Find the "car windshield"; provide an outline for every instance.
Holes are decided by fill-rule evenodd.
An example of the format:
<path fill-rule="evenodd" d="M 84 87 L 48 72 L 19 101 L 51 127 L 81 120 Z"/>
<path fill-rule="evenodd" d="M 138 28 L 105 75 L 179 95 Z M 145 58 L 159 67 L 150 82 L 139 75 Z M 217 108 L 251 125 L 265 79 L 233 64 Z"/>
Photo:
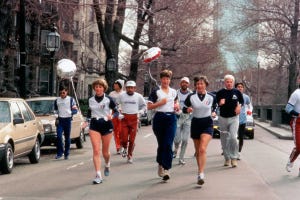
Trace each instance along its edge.
<path fill-rule="evenodd" d="M 9 123 L 11 121 L 11 117 L 9 109 L 9 103 L 5 101 L 0 101 L 0 123 Z"/>
<path fill-rule="evenodd" d="M 35 115 L 39 116 L 44 115 L 49 115 L 54 114 L 54 100 L 37 100 L 33 101 L 27 101 L 27 102 L 35 114 Z"/>

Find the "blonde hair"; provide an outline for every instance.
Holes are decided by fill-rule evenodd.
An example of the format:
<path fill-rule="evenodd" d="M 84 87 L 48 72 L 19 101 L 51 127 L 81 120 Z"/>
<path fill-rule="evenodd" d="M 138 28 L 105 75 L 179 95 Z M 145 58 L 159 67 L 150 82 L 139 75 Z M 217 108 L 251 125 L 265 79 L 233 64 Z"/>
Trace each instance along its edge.
<path fill-rule="evenodd" d="M 235 81 L 235 79 L 233 75 L 228 74 L 224 76 L 224 81 L 228 80 L 229 79 L 233 81 L 234 83 Z"/>
<path fill-rule="evenodd" d="M 107 84 L 106 80 L 102 79 L 99 79 L 95 81 L 92 83 L 92 88 L 95 89 L 95 86 L 98 85 L 102 86 L 104 88 L 104 92 L 106 92 L 108 88 L 108 84 Z"/>

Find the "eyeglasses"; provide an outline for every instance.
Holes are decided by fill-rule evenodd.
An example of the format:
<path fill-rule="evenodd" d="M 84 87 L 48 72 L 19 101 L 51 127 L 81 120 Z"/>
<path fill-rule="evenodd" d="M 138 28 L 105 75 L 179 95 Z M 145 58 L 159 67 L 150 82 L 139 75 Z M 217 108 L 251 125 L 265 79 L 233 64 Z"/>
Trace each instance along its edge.
<path fill-rule="evenodd" d="M 59 92 L 60 96 L 62 94 L 66 94 L 66 92 Z"/>

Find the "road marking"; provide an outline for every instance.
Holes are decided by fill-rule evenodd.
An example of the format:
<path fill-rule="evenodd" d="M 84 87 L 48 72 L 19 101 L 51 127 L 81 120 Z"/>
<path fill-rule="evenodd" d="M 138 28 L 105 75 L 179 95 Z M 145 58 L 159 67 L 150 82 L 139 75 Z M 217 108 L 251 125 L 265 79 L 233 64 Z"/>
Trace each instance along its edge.
<path fill-rule="evenodd" d="M 80 162 L 80 163 L 73 165 L 69 167 L 67 167 L 67 170 L 69 170 L 76 167 L 81 166 L 79 165 L 84 165 L 84 162 Z"/>
<path fill-rule="evenodd" d="M 146 138 L 147 138 L 151 136 L 153 134 L 148 134 L 143 137 Z"/>

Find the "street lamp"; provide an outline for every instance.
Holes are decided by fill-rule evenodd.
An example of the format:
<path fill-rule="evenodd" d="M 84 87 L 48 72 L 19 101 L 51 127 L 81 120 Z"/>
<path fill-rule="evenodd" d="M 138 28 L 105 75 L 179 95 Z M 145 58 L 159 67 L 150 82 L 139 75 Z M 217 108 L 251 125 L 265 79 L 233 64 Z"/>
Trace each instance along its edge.
<path fill-rule="evenodd" d="M 260 66 L 262 59 L 258 54 L 257 59 L 257 68 L 258 66 L 257 70 L 258 68 L 257 77 L 257 104 L 259 107 L 261 103 L 260 100 L 260 92 L 261 94 L 260 89 Z"/>
<path fill-rule="evenodd" d="M 150 75 L 147 73 L 145 73 L 144 76 L 144 96 L 149 96 L 150 86 L 150 82 L 149 84 L 150 79 Z"/>
<path fill-rule="evenodd" d="M 114 57 L 113 55 L 112 57 L 107 59 L 106 66 L 107 70 L 111 72 L 114 71 L 116 71 L 117 67 L 115 58 Z"/>
<path fill-rule="evenodd" d="M 51 60 L 50 77 L 49 75 L 50 79 L 49 90 L 51 95 L 53 96 L 56 92 L 56 77 L 54 67 L 54 58 L 55 52 L 57 52 L 59 50 L 60 46 L 60 36 L 57 31 L 57 27 L 53 25 L 51 29 L 51 32 L 47 35 L 46 42 L 46 47 L 49 52 L 50 52 Z"/>

